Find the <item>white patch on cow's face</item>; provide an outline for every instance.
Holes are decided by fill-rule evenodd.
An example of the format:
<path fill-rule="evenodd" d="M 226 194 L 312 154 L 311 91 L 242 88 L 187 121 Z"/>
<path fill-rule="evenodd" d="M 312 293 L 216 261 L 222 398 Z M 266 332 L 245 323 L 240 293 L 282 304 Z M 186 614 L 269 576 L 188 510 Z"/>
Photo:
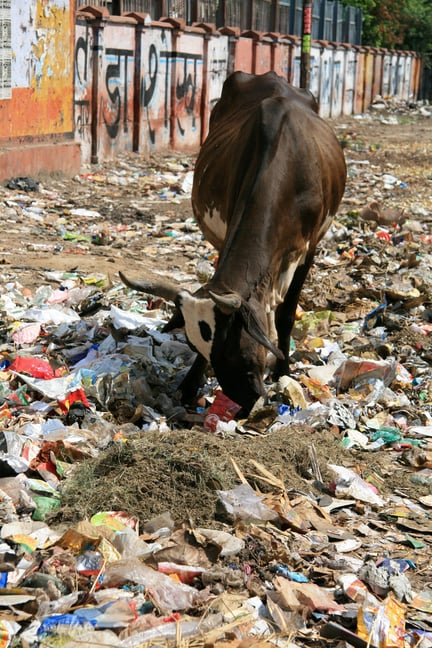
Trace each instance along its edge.
<path fill-rule="evenodd" d="M 184 318 L 186 335 L 191 344 L 209 361 L 215 334 L 215 303 L 209 298 L 201 298 L 195 297 L 185 290 L 180 293 L 180 308 Z"/>
<path fill-rule="evenodd" d="M 225 238 L 227 229 L 227 225 L 222 219 L 219 211 L 212 208 L 205 211 L 203 217 L 203 226 L 212 232 L 215 238 L 217 238 L 222 242 Z"/>

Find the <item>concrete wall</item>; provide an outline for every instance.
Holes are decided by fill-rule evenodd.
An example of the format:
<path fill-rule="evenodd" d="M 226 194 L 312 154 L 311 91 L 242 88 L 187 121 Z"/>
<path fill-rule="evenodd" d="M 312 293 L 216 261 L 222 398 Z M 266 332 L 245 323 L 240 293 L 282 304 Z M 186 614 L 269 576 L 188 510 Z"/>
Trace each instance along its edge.
<path fill-rule="evenodd" d="M 111 15 L 103 8 L 85 7 L 75 15 L 74 0 L 2 0 L 0 19 L 3 38 L 0 44 L 0 179 L 21 175 L 34 175 L 44 171 L 78 172 L 81 164 L 113 159 L 122 151 L 135 151 L 147 156 L 153 151 L 197 151 L 207 132 L 210 111 L 219 97 L 225 77 L 234 70 L 259 73 L 272 69 L 295 85 L 300 85 L 300 38 L 271 33 L 243 32 L 230 28 L 216 29 L 211 25 L 201 23 L 187 28 L 181 20 L 172 19 L 152 23 L 146 14 Z M 311 89 L 319 101 L 322 117 L 364 112 L 377 94 L 408 100 L 417 98 L 421 70 L 420 59 L 413 52 L 396 52 L 313 40 L 311 56 Z"/>
<path fill-rule="evenodd" d="M 5 23 L 10 24 L 10 42 L 1 41 L 0 48 L 1 79 L 0 86 L 0 177 L 24 174 L 26 167 L 37 164 L 41 170 L 52 171 L 58 169 L 73 173 L 81 161 L 79 147 L 73 140 L 74 121 L 73 116 L 73 98 L 74 68 L 71 54 L 75 49 L 73 0 L 53 0 L 48 3 L 43 0 L 3 0 L 1 15 L 3 35 Z M 16 150 L 17 142 L 21 147 Z"/>
<path fill-rule="evenodd" d="M 146 14 L 130 14 L 113 18 L 99 9 L 88 7 L 76 16 L 76 48 L 75 135 L 82 148 L 82 160 L 95 162 L 115 157 L 121 151 L 137 151 L 147 154 L 154 150 L 197 151 L 207 132 L 209 114 L 220 93 L 224 79 L 232 70 L 259 73 L 272 69 L 295 85 L 299 85 L 301 46 L 300 39 L 271 33 L 264 34 L 252 31 L 240 33 L 236 29 L 226 28 L 216 31 L 212 25 L 201 24 L 186 28 L 181 20 L 171 19 L 146 24 Z M 420 61 L 414 52 L 397 52 L 318 41 L 313 41 L 311 57 L 311 89 L 319 101 L 321 116 L 334 118 L 340 115 L 364 112 L 377 94 L 408 100 L 416 99 L 418 90 Z"/>

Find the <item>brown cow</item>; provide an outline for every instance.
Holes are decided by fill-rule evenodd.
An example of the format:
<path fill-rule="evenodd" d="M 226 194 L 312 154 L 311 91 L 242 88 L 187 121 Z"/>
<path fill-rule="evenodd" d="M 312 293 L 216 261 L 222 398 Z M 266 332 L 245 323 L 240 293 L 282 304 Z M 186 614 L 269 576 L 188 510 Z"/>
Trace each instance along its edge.
<path fill-rule="evenodd" d="M 266 368 L 266 349 L 276 354 L 275 378 L 289 372 L 289 342 L 300 292 L 312 262 L 317 244 L 326 231 L 336 213 L 345 188 L 346 168 L 342 150 L 330 125 L 319 116 L 316 102 L 310 93 L 295 88 L 273 72 L 257 76 L 236 71 L 225 81 L 221 97 L 211 114 L 209 132 L 197 159 L 192 194 L 193 212 L 205 236 L 221 253 L 213 278 L 195 294 L 166 283 L 156 285 L 145 282 L 132 281 L 121 275 L 123 281 L 131 287 L 175 301 L 178 311 L 166 328 L 184 324 L 188 340 L 199 354 L 181 386 L 185 401 L 195 394 L 207 362 L 211 364 L 222 389 L 231 399 L 243 406 L 243 414 L 249 412 L 258 397 L 265 394 L 263 378 Z"/>

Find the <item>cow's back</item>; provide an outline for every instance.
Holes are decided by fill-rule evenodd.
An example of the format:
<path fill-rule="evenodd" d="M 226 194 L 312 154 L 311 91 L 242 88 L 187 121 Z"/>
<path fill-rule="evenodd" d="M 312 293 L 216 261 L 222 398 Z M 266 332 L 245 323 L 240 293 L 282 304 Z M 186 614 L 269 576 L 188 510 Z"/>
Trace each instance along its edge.
<path fill-rule="evenodd" d="M 312 94 L 294 87 L 273 72 L 258 76 L 235 72 L 225 82 L 222 95 L 212 112 L 208 137 L 202 147 L 196 164 L 192 200 L 195 216 L 206 238 L 220 251 L 223 247 L 228 228 L 234 218 L 249 218 L 246 206 L 258 184 L 257 179 L 265 173 L 273 156 L 277 156 L 276 175 L 265 180 L 260 189 L 271 201 L 274 192 L 278 192 L 282 201 L 297 193 L 302 184 L 309 183 L 311 188 L 317 185 L 315 193 L 324 203 L 322 213 L 335 213 L 344 189 L 345 173 L 343 155 L 331 128 L 317 115 L 317 105 Z M 282 220 L 289 216 L 281 214 Z M 317 182 L 325 185 L 318 187 Z"/>
<path fill-rule="evenodd" d="M 210 118 L 210 130 L 218 122 L 239 111 L 247 112 L 249 107 L 252 111 L 263 100 L 270 97 L 281 96 L 301 102 L 305 108 L 318 113 L 318 105 L 312 94 L 308 91 L 294 87 L 274 72 L 271 71 L 261 75 L 256 75 L 240 72 L 235 72 L 225 79 L 221 96 L 212 111 Z"/>

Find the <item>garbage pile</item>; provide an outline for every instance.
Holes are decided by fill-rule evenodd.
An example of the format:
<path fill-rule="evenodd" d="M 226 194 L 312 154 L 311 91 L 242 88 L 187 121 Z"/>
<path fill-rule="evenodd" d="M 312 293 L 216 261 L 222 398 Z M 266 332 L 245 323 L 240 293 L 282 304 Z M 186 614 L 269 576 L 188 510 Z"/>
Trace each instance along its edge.
<path fill-rule="evenodd" d="M 170 314 L 170 303 L 128 290 L 115 275 L 120 257 L 128 265 L 141 257 L 136 274 L 147 267 L 195 289 L 210 277 L 217 255 L 202 238 L 189 209 L 193 161 L 164 160 L 150 165 L 132 157 L 82 175 L 71 182 L 15 178 L 1 188 L 0 207 L 5 226 L 18 235 L 16 246 L 3 246 L 0 279 L 0 421 L 0 646 L 216 646 L 220 648 L 346 644 L 379 648 L 428 647 L 432 641 L 430 544 L 432 536 L 432 305 L 432 176 L 413 163 L 413 175 L 404 177 L 391 158 L 373 156 L 382 148 L 357 137 L 355 119 L 339 125 L 350 174 L 342 210 L 322 243 L 298 309 L 292 344 L 292 374 L 267 383 L 268 399 L 257 403 L 247 420 L 235 418 L 239 408 L 222 393 L 211 373 L 192 407 L 181 405 L 177 388 L 195 358 L 181 330 L 167 334 L 161 331 Z M 209 514 L 198 519 L 189 513 L 208 501 Z M 37 270 L 25 261 L 35 251 L 40 258 Z M 171 492 L 186 506 L 169 509 Z"/>

